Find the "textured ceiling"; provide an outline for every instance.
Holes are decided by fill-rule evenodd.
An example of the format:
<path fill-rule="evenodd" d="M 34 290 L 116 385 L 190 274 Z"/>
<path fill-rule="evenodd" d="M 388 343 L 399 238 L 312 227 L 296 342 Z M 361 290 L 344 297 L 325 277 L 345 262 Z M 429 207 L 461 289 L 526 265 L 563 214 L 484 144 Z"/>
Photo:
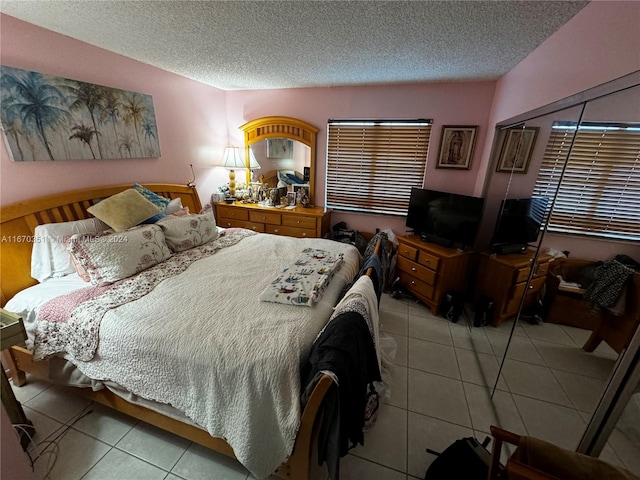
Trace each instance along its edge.
<path fill-rule="evenodd" d="M 1 12 L 25 21 L 151 65 L 224 89 L 254 89 L 495 79 L 511 69 L 588 3 L 584 1 L 222 1 L 68 1 L 0 0 Z"/>

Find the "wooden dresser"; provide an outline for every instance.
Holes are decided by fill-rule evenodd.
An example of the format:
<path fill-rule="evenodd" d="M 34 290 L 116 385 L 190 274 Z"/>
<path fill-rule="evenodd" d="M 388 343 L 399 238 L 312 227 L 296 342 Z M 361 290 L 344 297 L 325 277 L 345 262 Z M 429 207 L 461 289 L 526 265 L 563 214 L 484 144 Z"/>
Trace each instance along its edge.
<path fill-rule="evenodd" d="M 320 207 L 311 207 L 307 208 L 299 207 L 289 210 L 283 208 L 265 207 L 255 204 L 244 204 L 240 203 L 228 204 L 219 203 L 215 205 L 217 226 L 227 228 L 231 227 L 251 229 L 257 232 L 299 237 L 320 238 L 329 232 L 331 211 Z"/>
<path fill-rule="evenodd" d="M 483 296 L 490 298 L 494 303 L 492 319 L 492 325 L 497 327 L 506 320 L 516 316 L 523 295 L 525 295 L 524 308 L 536 302 L 537 296 L 545 282 L 551 256 L 544 253 L 539 254 L 537 261 L 534 266 L 533 261 L 535 250 L 530 249 L 523 253 L 496 255 L 484 251 L 480 256 L 477 278 L 475 284 L 475 292 L 476 298 Z M 533 276 L 527 290 L 527 280 L 533 268 Z"/>
<path fill-rule="evenodd" d="M 441 302 L 445 294 L 450 291 L 464 292 L 466 288 L 467 273 L 471 251 L 460 252 L 453 248 L 449 248 L 422 241 L 418 235 L 398 236 L 398 245 L 397 270 L 403 287 L 429 306 L 434 315 L 438 315 Z"/>

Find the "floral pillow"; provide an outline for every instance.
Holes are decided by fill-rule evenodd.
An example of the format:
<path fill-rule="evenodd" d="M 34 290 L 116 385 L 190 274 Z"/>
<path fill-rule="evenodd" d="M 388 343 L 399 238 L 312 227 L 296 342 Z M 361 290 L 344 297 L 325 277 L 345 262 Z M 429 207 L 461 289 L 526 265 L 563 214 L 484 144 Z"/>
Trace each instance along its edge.
<path fill-rule="evenodd" d="M 207 212 L 195 215 L 167 216 L 155 224 L 162 228 L 167 244 L 173 252 L 180 252 L 209 242 L 216 239 L 218 234 L 214 217 L 211 212 Z"/>
<path fill-rule="evenodd" d="M 68 248 L 69 252 L 84 269 L 89 276 L 91 283 L 95 285 L 114 282 L 131 276 L 155 265 L 169 258 L 172 254 L 166 243 L 162 229 L 156 225 L 143 225 L 121 232 L 99 235 L 80 234 L 74 235 L 69 239 Z"/>
<path fill-rule="evenodd" d="M 142 223 L 149 224 L 155 223 L 166 215 L 166 211 L 170 203 L 170 199 L 163 196 L 159 195 L 143 186 L 137 183 L 136 183 L 131 186 L 148 200 L 159 208 L 161 212 L 143 221 Z"/>

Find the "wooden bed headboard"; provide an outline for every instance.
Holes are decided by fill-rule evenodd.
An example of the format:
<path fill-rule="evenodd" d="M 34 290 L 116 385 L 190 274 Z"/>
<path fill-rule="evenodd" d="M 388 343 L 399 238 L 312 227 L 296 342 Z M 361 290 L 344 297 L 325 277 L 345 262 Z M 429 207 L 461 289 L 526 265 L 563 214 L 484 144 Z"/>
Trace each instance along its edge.
<path fill-rule="evenodd" d="M 1 307 L 18 292 L 37 283 L 31 276 L 31 252 L 34 232 L 37 225 L 85 219 L 92 217 L 86 209 L 103 199 L 132 187 L 132 184 L 95 187 L 54 194 L 0 207 L 0 281 Z M 142 185 L 154 192 L 168 198 L 181 198 L 182 205 L 189 208 L 190 213 L 198 213 L 202 207 L 197 191 L 193 188 L 184 185 L 155 183 Z"/>

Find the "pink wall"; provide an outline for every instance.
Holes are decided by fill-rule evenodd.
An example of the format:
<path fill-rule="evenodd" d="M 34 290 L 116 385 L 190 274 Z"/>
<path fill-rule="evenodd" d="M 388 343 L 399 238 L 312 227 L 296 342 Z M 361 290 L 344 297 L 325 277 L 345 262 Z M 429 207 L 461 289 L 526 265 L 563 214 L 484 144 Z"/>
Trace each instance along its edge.
<path fill-rule="evenodd" d="M 489 123 L 493 125 L 507 119 L 610 81 L 640 69 L 640 56 L 636 47 L 640 42 L 640 2 L 592 1 L 572 19 L 497 82 L 496 92 Z M 607 259 L 618 253 L 626 253 L 640 260 L 640 250 L 637 245 L 620 242 L 583 240 L 572 237 L 547 234 L 543 243 L 545 247 L 551 246 L 560 250 L 570 250 L 572 258 Z M 485 141 L 474 191 L 477 196 L 482 193 L 491 170 L 491 147 L 494 140 L 494 131 L 490 130 Z M 491 183 L 489 188 L 501 190 L 501 186 Z M 637 110 L 634 119 L 638 120 Z"/>
<path fill-rule="evenodd" d="M 209 194 L 226 174 L 223 169 L 212 169 L 209 165 L 220 159 L 227 142 L 227 128 L 224 92 L 206 85 L 89 45 L 1 14 L 2 28 L 0 34 L 2 64 L 34 71 L 152 95 L 156 115 L 161 152 L 161 158 L 16 163 L 11 161 L 3 141 L 0 150 L 0 203 L 7 204 L 48 193 L 99 185 L 138 182 L 157 182 L 184 183 L 191 179 L 190 163 L 194 164 L 199 192 L 208 201 Z"/>
<path fill-rule="evenodd" d="M 227 91 L 227 107 L 230 137 L 234 139 L 234 129 L 248 121 L 268 115 L 281 115 L 299 118 L 318 127 L 315 181 L 315 204 L 323 205 L 326 152 L 326 124 L 329 119 L 352 118 L 430 118 L 434 120 L 428 157 L 427 172 L 425 185 L 429 188 L 444 189 L 457 193 L 470 194 L 473 190 L 478 172 L 478 160 L 484 146 L 484 138 L 489 128 L 488 117 L 494 93 L 495 82 L 460 82 L 407 85 L 343 87 L 277 90 Z M 479 125 L 478 135 L 470 170 L 454 171 L 435 168 L 442 125 Z M 350 228 L 370 232 L 378 228 L 390 228 L 400 234 L 405 233 L 405 218 L 343 213 L 332 213 L 332 225 L 340 221 L 346 221 Z M 238 129 L 235 133 L 235 143 L 243 143 L 242 133 Z"/>

